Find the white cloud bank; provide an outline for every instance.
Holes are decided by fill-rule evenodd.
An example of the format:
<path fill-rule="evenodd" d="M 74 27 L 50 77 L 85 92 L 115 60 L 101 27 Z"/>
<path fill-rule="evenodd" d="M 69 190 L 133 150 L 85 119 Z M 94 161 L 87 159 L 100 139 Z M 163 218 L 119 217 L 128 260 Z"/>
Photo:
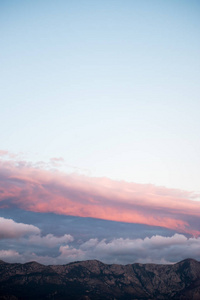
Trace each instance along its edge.
<path fill-rule="evenodd" d="M 69 245 L 59 247 L 61 253 L 58 259 L 66 262 L 74 260 L 97 259 L 107 263 L 118 263 L 125 264 L 137 262 L 144 263 L 171 263 L 179 261 L 186 258 L 192 258 L 200 260 L 200 238 L 188 238 L 180 234 L 176 234 L 171 237 L 165 237 L 156 235 L 149 238 L 147 237 L 143 239 L 127 239 L 119 238 L 108 242 L 104 239 L 100 241 L 97 239 L 92 239 L 80 245 L 79 249 L 74 249 L 68 246 Z"/>
<path fill-rule="evenodd" d="M 27 244 L 24 248 L 24 252 L 20 252 L 9 249 L 4 249 L 0 251 L 0 259 L 10 262 L 25 262 L 34 260 L 44 264 L 65 264 L 74 261 L 92 259 L 97 259 L 107 263 L 113 263 L 126 264 L 138 262 L 141 263 L 174 263 L 187 258 L 192 258 L 200 260 L 200 238 L 188 238 L 181 234 L 176 234 L 171 237 L 167 237 L 155 235 L 150 238 L 147 237 L 143 239 L 126 239 L 120 238 L 110 241 L 94 239 L 91 239 L 83 243 L 76 247 L 70 243 L 74 240 L 72 236 L 66 235 L 59 237 L 50 234 L 43 237 L 34 235 L 27 239 Z M 30 243 L 36 245 L 42 244 L 40 245 L 45 248 L 45 255 L 39 255 L 36 253 L 30 251 Z M 49 248 L 55 247 L 53 246 L 57 246 L 54 252 L 49 252 Z"/>

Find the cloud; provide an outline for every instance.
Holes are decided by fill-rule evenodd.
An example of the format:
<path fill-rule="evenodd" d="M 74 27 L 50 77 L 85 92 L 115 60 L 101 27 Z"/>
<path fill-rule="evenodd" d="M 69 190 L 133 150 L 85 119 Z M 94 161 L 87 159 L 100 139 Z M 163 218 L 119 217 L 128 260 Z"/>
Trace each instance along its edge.
<path fill-rule="evenodd" d="M 9 152 L 5 150 L 0 150 L 0 156 L 5 156 L 9 155 Z"/>
<path fill-rule="evenodd" d="M 16 261 L 18 262 L 21 257 L 19 253 L 17 251 L 13 250 L 9 250 L 11 249 L 7 250 L 0 250 L 0 259 L 3 260 L 10 262 L 16 262 Z"/>
<path fill-rule="evenodd" d="M 176 234 L 171 237 L 165 237 L 156 235 L 150 238 L 138 239 L 125 239 L 121 238 L 110 241 L 105 240 L 91 239 L 84 243 L 83 243 L 76 247 L 69 245 L 61 245 L 57 254 L 54 252 L 52 256 L 48 254 L 48 248 L 45 255 L 39 255 L 26 249 L 21 253 L 9 249 L 0 251 L 0 259 L 10 262 L 25 262 L 34 260 L 44 264 L 64 264 L 75 261 L 93 259 L 97 259 L 103 262 L 108 263 L 129 264 L 136 263 L 174 263 L 190 257 L 195 259 L 200 260 L 200 238 L 188 238 L 181 234 Z"/>
<path fill-rule="evenodd" d="M 61 167 L 64 163 L 65 165 L 64 161 L 65 162 L 64 158 L 60 157 L 54 157 L 50 159 L 50 163 L 52 166 L 53 167 Z"/>
<path fill-rule="evenodd" d="M 38 255 L 33 252 L 28 252 L 18 253 L 20 252 L 13 250 L 10 249 L 6 250 L 0 250 L 0 259 L 6 262 L 13 263 L 24 263 L 32 261 L 35 261 L 39 263 L 48 265 L 49 264 L 56 264 L 57 260 L 52 257 L 45 255 L 44 256 Z"/>
<path fill-rule="evenodd" d="M 68 244 L 66 243 L 71 242 L 75 239 L 71 236 L 72 235 L 66 234 L 60 237 L 56 237 L 55 235 L 51 234 L 46 234 L 48 235 L 41 237 L 43 236 L 37 235 L 33 235 L 29 237 L 28 242 L 31 244 L 49 247 L 56 247 L 62 244 Z"/>
<path fill-rule="evenodd" d="M 64 158 L 60 157 L 56 158 L 58 157 L 54 157 L 49 160 L 52 162 L 64 162 Z"/>
<path fill-rule="evenodd" d="M 59 260 L 57 261 L 72 262 L 78 260 L 83 260 L 87 259 L 87 253 L 86 253 L 80 249 L 75 248 L 71 247 L 68 245 L 64 246 L 61 246 L 59 250 L 61 254 L 57 259 Z"/>
<path fill-rule="evenodd" d="M 0 150 L 0 157 L 6 157 L 10 159 L 16 159 L 19 155 L 16 154 L 6 150 Z M 21 152 L 20 154 L 22 154 Z"/>
<path fill-rule="evenodd" d="M 106 263 L 116 263 L 125 264 L 137 262 L 144 263 L 173 263 L 189 257 L 200 260 L 200 237 L 196 238 L 192 237 L 188 238 L 182 234 L 176 234 L 169 236 L 154 235 L 150 237 L 140 238 L 119 238 L 109 239 L 90 238 L 84 242 L 80 240 L 81 233 L 75 240 L 73 236 L 69 234 L 65 234 L 61 236 L 56 236 L 50 233 L 46 235 L 42 236 L 41 231 L 38 227 L 22 223 L 17 223 L 11 219 L 7 219 L 0 217 L 0 236 L 1 242 L 0 259 L 10 262 L 25 262 L 33 260 L 46 264 L 63 264 L 79 260 L 96 259 L 100 260 Z"/>
<path fill-rule="evenodd" d="M 41 235 L 41 231 L 37 226 L 22 223 L 18 223 L 11 219 L 6 219 L 2 217 L 0 217 L 0 240 L 9 239 L 17 239 L 20 243 L 28 245 L 32 244 L 41 247 L 46 247 L 50 248 L 57 247 L 64 244 L 65 245 L 69 243 L 74 241 L 74 238 L 69 234 L 65 234 L 62 236 L 56 236 L 50 233 L 46 235 L 42 236 Z"/>
<path fill-rule="evenodd" d="M 0 248 L 5 248 L 0 250 L 0 259 L 5 260 L 11 262 L 25 262 L 33 259 L 43 263 L 55 261 L 53 257 L 46 255 L 37 255 L 34 251 L 44 254 L 45 253 L 51 254 L 54 256 L 58 255 L 58 251 L 61 246 L 65 247 L 69 243 L 73 242 L 74 240 L 73 236 L 69 234 L 65 234 L 62 236 L 56 236 L 50 233 L 46 235 L 42 236 L 39 228 L 35 226 L 22 223 L 18 223 L 11 219 L 6 219 L 0 216 Z M 12 247 L 12 249 L 9 248 Z"/>
<path fill-rule="evenodd" d="M 0 207 L 5 208 L 10 208 L 15 207 L 36 212 L 53 212 L 59 214 L 76 216 L 97 218 L 116 221 L 144 224 L 155 226 L 160 226 L 196 236 L 200 235 L 200 202 L 191 200 L 190 199 L 195 197 L 194 193 L 146 184 L 128 183 L 129 182 L 111 180 L 107 178 L 93 178 L 81 175 L 73 174 L 67 174 L 60 171 L 36 167 L 29 162 L 23 161 L 6 161 L 4 160 L 0 162 Z"/>
<path fill-rule="evenodd" d="M 200 260 L 200 238 L 186 238 L 184 235 L 176 234 L 171 237 L 155 236 L 143 239 L 125 239 L 121 238 L 110 241 L 109 242 L 104 239 L 100 241 L 97 239 L 92 239 L 80 245 L 79 249 L 75 249 L 69 246 L 60 246 L 60 255 L 58 258 L 59 261 L 63 261 L 67 260 L 69 262 L 74 260 L 97 259 L 107 263 L 116 263 L 125 264 L 137 262 L 146 263 L 173 263 L 184 259 L 190 257 Z"/>
<path fill-rule="evenodd" d="M 0 239 L 17 238 L 27 235 L 34 234 L 38 234 L 40 233 L 40 229 L 35 226 L 21 223 L 17 223 L 11 219 L 6 219 L 2 217 L 0 217 Z"/>

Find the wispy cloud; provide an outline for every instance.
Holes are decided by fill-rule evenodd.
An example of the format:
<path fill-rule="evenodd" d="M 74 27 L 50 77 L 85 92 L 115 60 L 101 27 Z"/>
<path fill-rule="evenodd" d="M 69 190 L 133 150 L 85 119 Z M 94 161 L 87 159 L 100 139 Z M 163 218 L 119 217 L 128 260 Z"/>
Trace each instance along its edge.
<path fill-rule="evenodd" d="M 11 159 L 15 159 L 19 156 L 18 155 L 9 151 L 5 150 L 0 150 L 0 157 L 11 158 Z"/>
<path fill-rule="evenodd" d="M 147 184 L 127 183 L 129 182 L 111 180 L 107 178 L 93 178 L 81 175 L 73 174 L 67 174 L 60 171 L 37 168 L 29 162 L 9 160 L 9 161 L 2 160 L 0 163 L 0 207 L 18 207 L 27 210 L 38 212 L 51 212 L 69 215 L 98 218 L 109 220 L 144 224 L 168 228 L 198 236 L 200 233 L 200 223 L 199 219 L 200 215 L 200 202 L 191 200 L 195 195 L 191 192 L 165 188 Z"/>

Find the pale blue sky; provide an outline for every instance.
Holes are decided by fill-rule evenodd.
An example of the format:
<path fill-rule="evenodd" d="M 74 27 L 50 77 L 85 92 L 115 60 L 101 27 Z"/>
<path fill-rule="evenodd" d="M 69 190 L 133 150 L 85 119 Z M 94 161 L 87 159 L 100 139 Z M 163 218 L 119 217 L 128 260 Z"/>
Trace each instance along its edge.
<path fill-rule="evenodd" d="M 30 160 L 47 160 L 52 157 L 63 157 L 68 165 L 77 167 L 91 176 L 102 176 L 142 183 L 151 183 L 164 186 L 199 191 L 200 165 L 200 96 L 200 1 L 111 1 L 60 1 L 0 1 L 0 38 L 1 42 L 0 61 L 1 65 L 0 84 L 0 93 L 1 109 L 0 148 L 14 152 L 24 152 Z"/>

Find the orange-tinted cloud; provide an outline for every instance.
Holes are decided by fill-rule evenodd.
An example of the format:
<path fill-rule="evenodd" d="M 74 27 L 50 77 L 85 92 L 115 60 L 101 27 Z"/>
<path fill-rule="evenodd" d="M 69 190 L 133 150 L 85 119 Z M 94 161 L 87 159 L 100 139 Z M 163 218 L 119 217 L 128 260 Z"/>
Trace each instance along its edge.
<path fill-rule="evenodd" d="M 99 218 L 109 220 L 160 226 L 191 234 L 196 236 L 200 235 L 200 224 L 199 220 L 200 214 L 200 202 L 196 201 L 190 200 L 194 195 L 190 192 L 183 191 L 162 187 L 158 187 L 148 184 L 138 184 L 111 180 L 107 178 L 93 178 L 81 175 L 73 174 L 66 174 L 62 172 L 36 168 L 29 163 L 22 161 L 18 162 L 10 161 L 0 161 L 0 207 L 11 207 L 16 206 L 22 209 L 38 212 L 48 212 L 85 217 Z"/>

